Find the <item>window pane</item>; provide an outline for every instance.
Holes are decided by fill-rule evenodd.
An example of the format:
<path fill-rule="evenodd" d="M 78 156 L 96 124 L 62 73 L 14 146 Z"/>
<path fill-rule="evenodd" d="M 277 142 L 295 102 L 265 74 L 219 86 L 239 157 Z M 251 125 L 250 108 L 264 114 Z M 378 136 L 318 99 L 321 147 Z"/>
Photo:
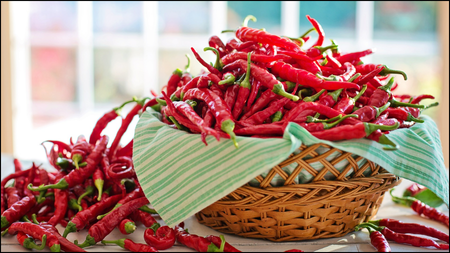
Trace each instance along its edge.
<path fill-rule="evenodd" d="M 281 1 L 228 1 L 227 26 L 228 29 L 236 29 L 242 25 L 242 23 L 247 15 L 252 15 L 257 18 L 257 22 L 249 21 L 249 27 L 260 28 L 265 28 L 267 32 L 274 34 L 280 34 L 281 30 Z"/>
<path fill-rule="evenodd" d="M 356 1 L 300 1 L 300 35 L 312 27 L 312 25 L 305 16 L 308 15 L 318 21 L 324 30 L 326 36 L 324 45 L 328 45 L 329 39 L 342 38 L 351 39 L 355 39 L 355 25 Z M 317 33 L 312 31 L 310 41 L 317 41 Z"/>
<path fill-rule="evenodd" d="M 142 97 L 143 77 L 144 66 L 143 61 L 143 52 L 141 48 L 122 49 L 94 48 L 94 99 L 96 103 L 111 103 L 120 104 L 131 99 L 133 96 Z"/>
<path fill-rule="evenodd" d="M 209 2 L 195 1 L 160 1 L 158 4 L 158 12 L 159 32 L 160 34 L 179 33 L 191 34 L 206 33 L 208 32 L 209 26 Z"/>
<path fill-rule="evenodd" d="M 30 27 L 31 31 L 45 31 L 49 32 L 51 31 L 55 32 L 62 31 L 75 31 L 76 29 L 77 16 L 76 12 L 77 8 L 75 1 L 30 1 Z"/>
<path fill-rule="evenodd" d="M 33 47 L 31 49 L 31 70 L 32 100 L 61 101 L 74 102 L 76 99 L 76 91 L 75 87 L 76 79 L 76 50 L 73 48 L 55 48 Z M 57 92 L 48 92 L 50 91 L 59 91 Z"/>
<path fill-rule="evenodd" d="M 389 40 L 401 39 L 402 40 L 436 40 L 436 19 L 437 5 L 436 1 L 375 1 L 374 26 L 374 37 Z"/>
<path fill-rule="evenodd" d="M 119 33 L 121 32 L 126 33 L 142 33 L 142 21 L 143 19 L 142 2 L 138 1 L 93 1 L 93 24 L 95 33 L 99 32 L 112 33 L 114 32 Z"/>

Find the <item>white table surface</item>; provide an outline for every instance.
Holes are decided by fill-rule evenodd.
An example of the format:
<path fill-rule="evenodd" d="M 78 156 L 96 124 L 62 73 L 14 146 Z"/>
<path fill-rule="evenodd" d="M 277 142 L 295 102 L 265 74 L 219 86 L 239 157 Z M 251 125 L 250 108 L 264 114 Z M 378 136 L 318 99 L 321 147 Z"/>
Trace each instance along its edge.
<path fill-rule="evenodd" d="M 244 238 L 233 235 L 225 234 L 225 240 L 243 252 L 282 252 L 289 249 L 300 249 L 306 252 L 376 252 L 375 248 L 371 246 L 368 232 L 365 228 L 364 230 L 350 233 L 345 236 L 338 238 L 322 239 L 306 241 L 277 243 L 265 240 Z M 423 217 L 419 217 L 414 211 L 409 208 L 393 203 L 389 194 L 387 193 L 375 219 L 386 218 L 391 218 L 400 220 L 404 222 L 412 222 L 430 226 L 448 233 L 448 228 L 441 224 Z M 210 228 L 200 224 L 194 215 L 185 221 L 185 227 L 188 228 L 190 233 L 202 236 L 223 234 Z M 135 232 L 129 235 L 122 235 L 117 228 L 104 239 L 107 240 L 114 240 L 122 238 L 128 238 L 138 243 L 145 243 L 143 237 L 143 233 L 146 228 L 140 223 Z M 1 252 L 8 252 L 29 251 L 18 244 L 16 237 L 8 234 L 1 238 Z M 421 248 L 390 242 L 390 246 L 393 252 L 449 252 L 444 250 L 437 250 L 433 248 Z M 103 245 L 99 243 L 95 245 L 85 248 L 86 251 L 93 252 L 127 251 L 115 245 Z M 13 165 L 12 158 L 4 155 L 1 156 L 1 179 L 13 172 Z M 72 233 L 67 236 L 67 240 L 73 241 L 77 239 L 80 243 L 84 241 L 87 234 L 87 230 L 83 230 L 76 233 Z M 196 252 L 182 245 L 177 242 L 172 248 L 160 252 Z M 412 182 L 404 179 L 394 192 L 399 197 L 403 192 Z M 448 215 L 450 210 L 444 205 L 438 208 Z M 65 229 L 61 225 L 57 225 L 57 229 L 62 233 Z M 31 163 L 23 162 L 24 167 L 27 168 Z M 164 225 L 163 221 L 156 216 L 157 221 Z M 47 246 L 43 251 L 50 251 Z M 43 167 L 48 168 L 45 163 Z"/>

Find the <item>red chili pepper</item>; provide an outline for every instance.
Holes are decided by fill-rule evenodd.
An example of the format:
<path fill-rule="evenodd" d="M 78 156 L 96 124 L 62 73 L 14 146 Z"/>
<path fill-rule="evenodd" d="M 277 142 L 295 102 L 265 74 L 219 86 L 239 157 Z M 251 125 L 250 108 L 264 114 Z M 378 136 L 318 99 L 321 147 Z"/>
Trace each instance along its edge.
<path fill-rule="evenodd" d="M 102 170 L 98 167 L 97 167 L 94 172 L 92 176 L 93 181 L 94 179 L 94 184 L 96 188 L 98 193 L 97 197 L 97 201 L 100 201 L 103 193 L 103 188 L 104 184 L 105 176 Z"/>
<path fill-rule="evenodd" d="M 25 196 L 25 197 L 15 203 L 10 207 L 3 212 L 1 216 L 1 228 L 2 230 L 7 227 L 13 224 L 21 218 L 36 204 L 36 200 L 34 196 L 30 197 L 31 196 Z"/>
<path fill-rule="evenodd" d="M 184 223 L 180 223 L 182 224 L 175 226 L 174 231 L 175 229 L 176 240 L 180 243 L 188 247 L 189 248 L 196 250 L 198 252 L 214 252 L 214 251 L 218 252 L 223 251 L 225 244 L 223 239 L 220 249 L 213 243 L 208 240 L 205 238 L 194 234 L 190 234 L 184 230 Z"/>
<path fill-rule="evenodd" d="M 277 53 L 291 57 L 296 60 L 297 63 L 302 62 L 300 61 L 306 62 L 310 62 L 315 61 L 322 58 L 324 57 L 321 55 L 314 55 L 312 54 L 308 55 L 304 52 L 297 52 L 285 50 L 278 50 Z M 320 49 L 316 49 L 319 50 L 320 52 Z M 286 60 L 285 62 L 287 62 Z M 290 63 L 289 61 L 288 63 Z"/>
<path fill-rule="evenodd" d="M 378 226 L 371 223 L 362 223 L 355 227 L 355 232 L 361 228 L 366 228 L 375 230 L 380 232 L 384 235 L 387 240 L 391 240 L 400 243 L 405 244 L 409 244 L 416 247 L 434 247 L 438 249 L 449 249 L 449 244 L 441 244 L 437 243 L 433 240 L 421 237 L 411 235 L 407 234 L 397 233 L 388 228 L 384 226 Z"/>
<path fill-rule="evenodd" d="M 257 134 L 272 135 L 283 135 L 284 129 L 282 125 L 276 124 L 270 123 L 272 124 L 263 124 L 250 126 L 242 128 L 235 130 L 236 135 L 253 135 Z"/>
<path fill-rule="evenodd" d="M 240 51 L 246 48 L 255 44 L 257 43 L 252 41 L 242 42 L 238 42 L 234 37 L 227 42 L 226 47 L 228 52 L 232 52 L 234 48 L 235 49 L 238 51 Z"/>
<path fill-rule="evenodd" d="M 317 132 L 311 132 L 312 135 L 319 139 L 333 141 L 364 138 L 368 136 L 377 129 L 388 131 L 396 129 L 399 127 L 399 124 L 392 126 L 377 125 L 364 122 L 353 125 L 344 125 L 325 130 Z"/>
<path fill-rule="evenodd" d="M 96 220 L 97 216 L 101 214 L 106 210 L 111 207 L 123 198 L 121 195 L 114 195 L 107 198 L 107 193 L 105 193 L 101 201 L 91 205 L 88 209 L 84 209 L 76 214 L 70 221 L 67 225 L 63 234 L 63 237 L 67 237 L 69 233 L 78 231 L 82 229 L 90 222 Z"/>
<path fill-rule="evenodd" d="M 387 84 L 383 86 L 378 87 L 373 93 L 370 97 L 368 102 L 367 105 L 370 106 L 380 107 L 388 102 L 390 97 L 391 97 L 391 92 L 390 90 L 394 82 L 394 78 L 391 78 Z"/>
<path fill-rule="evenodd" d="M 255 125 L 262 124 L 266 118 L 267 119 L 269 117 L 281 108 L 290 101 L 288 98 L 282 98 L 280 99 L 275 101 L 270 104 L 270 106 L 265 109 L 254 114 L 250 117 L 240 122 L 240 123 L 248 125 Z"/>
<path fill-rule="evenodd" d="M 242 121 L 246 119 L 255 113 L 261 110 L 272 101 L 277 98 L 281 98 L 282 97 L 272 92 L 271 90 L 267 89 L 267 90 L 261 93 L 261 95 L 251 107 L 249 111 L 248 111 L 242 116 L 240 120 Z"/>
<path fill-rule="evenodd" d="M 54 252 L 59 252 L 61 248 L 60 242 L 59 242 L 58 238 L 45 228 L 39 225 L 33 223 L 27 222 L 13 222 L 10 227 L 9 225 L 8 232 L 9 234 L 13 235 L 19 232 L 20 231 L 33 237 L 34 238 L 42 238 L 43 235 L 46 235 L 47 239 L 46 245 L 49 246 L 51 251 Z"/>
<path fill-rule="evenodd" d="M 318 89 L 336 90 L 342 88 L 354 88 L 358 90 L 361 88 L 356 84 L 347 82 L 333 81 L 326 81 L 317 77 L 317 76 L 305 70 L 301 69 L 294 68 L 294 67 L 287 63 L 280 62 L 276 62 L 272 65 L 271 69 L 274 73 L 284 79 L 295 83 L 299 83 L 307 87 L 312 87 Z"/>
<path fill-rule="evenodd" d="M 238 94 L 239 88 L 240 86 L 236 84 L 228 87 L 226 93 L 225 91 L 224 101 L 228 108 L 230 112 L 232 111 L 234 104 L 235 101 Z"/>
<path fill-rule="evenodd" d="M 126 203 L 141 197 L 143 197 L 145 196 L 143 192 L 141 187 L 138 187 L 129 193 L 118 202 L 116 204 L 113 208 L 113 209 L 109 211 L 109 212 L 102 215 L 98 215 L 97 218 L 99 220 L 103 218 L 114 210 Z"/>
<path fill-rule="evenodd" d="M 342 98 L 340 101 L 335 104 L 333 108 L 338 111 L 345 114 L 351 113 L 354 107 L 357 100 L 363 95 L 367 88 L 367 87 L 368 86 L 364 85 L 360 92 L 354 97 L 353 98 L 349 97 Z"/>
<path fill-rule="evenodd" d="M 55 226 L 50 224 L 50 223 L 45 222 L 41 222 L 39 225 L 44 228 L 46 229 L 56 237 L 60 243 L 60 247 L 63 251 L 68 252 L 87 252 L 81 248 L 77 246 L 73 243 L 65 238 L 61 236 L 58 230 Z"/>
<path fill-rule="evenodd" d="M 355 117 L 355 115 L 350 114 L 348 115 L 343 116 L 345 117 L 341 117 L 337 120 L 332 123 L 322 122 L 316 122 L 304 123 L 300 123 L 298 124 L 307 130 L 307 131 L 311 133 L 316 132 L 323 131 L 327 129 L 330 129 L 334 127 L 338 124 L 340 123 L 347 118 L 351 117 Z"/>
<path fill-rule="evenodd" d="M 356 52 L 349 53 L 345 54 L 342 54 L 339 56 L 334 57 L 342 64 L 346 63 L 344 62 L 349 62 L 353 64 L 354 61 L 359 61 L 359 57 L 360 58 L 373 53 L 372 49 L 367 49 L 367 50 Z"/>
<path fill-rule="evenodd" d="M 171 228 L 167 226 L 160 226 L 159 223 L 154 223 L 151 227 L 147 228 L 144 233 L 144 239 L 147 244 L 159 250 L 164 250 L 169 248 L 173 246 L 176 240 L 175 231 Z"/>
<path fill-rule="evenodd" d="M 352 114 L 356 114 L 358 116 L 358 120 L 362 122 L 369 122 L 376 118 L 390 106 L 390 104 L 389 102 L 387 103 L 381 107 L 368 106 L 368 105 L 365 106 L 353 112 Z M 347 119 L 344 123 L 349 123 Z"/>
<path fill-rule="evenodd" d="M 76 168 L 79 169 L 79 164 L 85 157 L 85 156 L 89 154 L 91 150 L 89 143 L 88 143 L 83 135 L 80 135 L 77 140 L 76 144 L 73 146 L 71 154 L 71 158 L 74 163 Z"/>
<path fill-rule="evenodd" d="M 55 226 L 63 219 L 64 219 L 66 212 L 68 208 L 69 196 L 69 191 L 67 190 L 60 189 L 56 189 L 54 190 L 55 200 L 55 210 L 54 214 L 50 220 L 49 219 L 48 223 Z M 59 180 L 63 178 L 66 174 L 65 172 L 61 171 L 60 170 L 54 179 L 59 181 Z"/>
<path fill-rule="evenodd" d="M 296 43 L 289 39 L 284 37 L 280 37 L 276 35 L 271 34 L 265 31 L 257 29 L 243 26 L 239 28 L 236 32 L 236 37 L 243 42 L 250 41 L 277 46 L 283 48 L 294 51 L 301 51 L 301 49 Z"/>
<path fill-rule="evenodd" d="M 324 93 L 325 95 L 320 97 L 319 101 L 317 102 L 320 104 L 325 105 L 329 107 L 333 107 L 338 100 L 339 96 L 343 90 L 342 88 L 331 92 Z"/>
<path fill-rule="evenodd" d="M 123 219 L 118 226 L 121 233 L 126 235 L 129 234 L 133 233 L 136 229 L 136 225 L 134 221 L 127 218 L 125 219 Z"/>
<path fill-rule="evenodd" d="M 47 239 L 46 241 L 47 236 L 45 234 L 43 235 L 41 241 L 43 242 L 39 246 L 35 244 L 35 241 L 33 237 L 29 236 L 25 233 L 21 231 L 20 230 L 17 234 L 17 240 L 21 246 L 22 245 L 24 248 L 28 249 L 32 249 L 41 250 L 45 248 Z"/>
<path fill-rule="evenodd" d="M 225 44 L 222 41 L 218 36 L 214 35 L 215 36 L 210 37 L 209 42 L 208 41 L 209 46 L 214 48 L 219 51 L 220 57 L 220 58 L 224 57 L 228 52 L 227 52 Z"/>
<path fill-rule="evenodd" d="M 212 111 L 215 117 L 216 121 L 216 125 L 223 131 L 229 135 L 234 143 L 235 147 L 238 148 L 238 145 L 235 139 L 235 135 L 233 131 L 235 125 L 231 114 L 224 102 L 221 98 L 211 91 L 207 89 L 201 89 L 195 88 L 188 91 L 182 100 L 192 99 L 196 99 L 200 100 L 205 101 L 208 106 Z"/>
<path fill-rule="evenodd" d="M 224 238 L 223 236 L 219 237 L 219 236 L 210 235 L 206 237 L 207 240 L 213 243 L 214 243 L 217 248 L 221 248 L 222 243 L 224 242 Z M 227 242 L 225 242 L 225 246 L 224 247 L 223 252 L 241 252 L 241 251 L 237 249 L 233 246 Z"/>
<path fill-rule="evenodd" d="M 181 70 L 177 68 L 175 71 L 173 71 L 171 76 L 167 84 L 167 92 L 168 96 L 171 96 L 177 89 L 179 81 L 181 80 L 182 72 Z"/>
<path fill-rule="evenodd" d="M 427 189 L 426 187 L 421 185 L 417 183 L 413 183 L 406 189 L 403 196 L 409 196 L 413 197 L 419 193 Z"/>
<path fill-rule="evenodd" d="M 79 245 L 77 240 L 75 240 L 75 244 L 82 248 L 88 246 L 93 245 L 102 240 L 126 217 L 136 210 L 140 207 L 149 203 L 147 197 L 142 197 L 130 201 L 115 209 L 104 218 L 96 223 L 90 228 L 87 236 L 85 242 Z"/>
<path fill-rule="evenodd" d="M 370 233 L 371 243 L 377 250 L 379 252 L 391 252 L 391 249 L 388 242 L 385 237 L 381 232 L 377 231 L 374 231 Z"/>
<path fill-rule="evenodd" d="M 273 56 L 258 54 L 252 54 L 251 59 L 252 62 L 261 62 L 268 63 L 274 61 L 282 60 L 282 61 L 294 63 L 296 62 L 293 58 L 293 57 L 283 54 L 278 54 Z M 236 52 L 228 54 L 221 58 L 222 63 L 225 65 L 229 64 L 239 59 L 247 60 L 248 56 L 248 53 L 242 52 Z"/>
<path fill-rule="evenodd" d="M 318 34 L 318 40 L 314 43 L 312 47 L 319 46 L 321 46 L 322 45 L 325 38 L 325 34 L 323 29 L 319 23 L 314 19 L 312 18 L 308 15 L 306 15 L 307 18 L 311 23 L 317 32 Z"/>
<path fill-rule="evenodd" d="M 284 251 L 285 252 L 305 252 L 303 250 L 297 249 L 292 249 Z"/>
<path fill-rule="evenodd" d="M 33 188 L 32 185 L 28 185 L 28 189 L 35 191 L 41 191 L 49 189 L 60 189 L 64 190 L 65 189 L 74 187 L 74 186 L 82 183 L 89 177 L 93 174 L 97 166 L 102 159 L 103 152 L 105 151 L 109 138 L 108 136 L 102 136 L 99 142 L 92 151 L 89 155 L 86 160 L 87 164 L 86 166 L 77 170 L 73 170 L 65 176 L 55 184 L 40 186 L 36 188 Z"/>
<path fill-rule="evenodd" d="M 191 50 L 196 58 L 209 72 L 218 76 L 219 76 L 220 79 L 222 76 L 221 72 L 217 69 L 205 62 L 195 50 L 192 46 L 191 49 Z"/>
<path fill-rule="evenodd" d="M 246 101 L 248 98 L 250 94 L 251 86 L 252 86 L 249 80 L 250 80 L 250 70 L 251 70 L 250 66 L 251 62 L 250 60 L 251 56 L 251 52 L 247 54 L 247 67 L 245 77 L 241 82 L 238 82 L 239 86 L 239 90 L 237 98 L 234 103 L 233 110 L 231 111 L 234 119 L 238 119 L 242 112 Z"/>
<path fill-rule="evenodd" d="M 415 118 L 411 113 L 410 113 L 401 108 L 388 108 L 384 111 L 390 116 L 388 117 L 393 118 L 404 121 L 412 121 L 422 123 L 425 121 L 423 120 Z"/>
<path fill-rule="evenodd" d="M 299 100 L 298 96 L 293 95 L 285 91 L 283 86 L 280 81 L 278 81 L 274 75 L 270 73 L 265 69 L 257 66 L 251 62 L 251 72 L 254 78 L 260 81 L 261 85 L 273 91 L 273 93 L 286 97 L 295 101 Z M 239 67 L 246 71 L 247 71 L 247 62 L 241 59 L 227 65 L 224 68 L 225 71 L 237 68 Z M 275 62 L 275 66 L 278 63 L 285 63 L 281 62 Z M 288 79 L 283 77 L 282 77 L 284 79 Z M 292 81 L 298 83 L 300 82 Z M 291 81 L 293 80 L 288 80 Z"/>
<path fill-rule="evenodd" d="M 133 165 L 133 164 L 130 160 L 130 163 L 126 163 L 118 161 L 113 161 L 108 168 L 107 171 L 108 174 L 111 179 L 118 182 L 119 181 L 124 178 L 131 178 L 136 176 L 135 171 Z M 124 157 L 123 157 L 121 158 L 126 158 Z"/>
<path fill-rule="evenodd" d="M 401 221 L 393 219 L 388 219 L 384 219 L 374 220 L 368 222 L 380 226 L 384 226 L 390 229 L 395 232 L 400 233 L 406 233 L 426 235 L 432 237 L 442 240 L 449 243 L 449 235 L 432 227 L 427 226 L 415 223 L 405 223 Z"/>
<path fill-rule="evenodd" d="M 357 66 L 356 67 L 356 72 L 360 73 L 363 75 L 367 74 L 371 72 L 380 67 L 384 67 L 383 70 L 377 75 L 386 76 L 390 74 L 401 74 L 404 78 L 404 80 L 407 80 L 407 75 L 402 71 L 398 70 L 394 70 L 389 68 L 385 65 L 379 64 L 362 64 Z"/>
<path fill-rule="evenodd" d="M 431 207 L 417 199 L 413 197 L 398 197 L 391 195 L 394 188 L 390 190 L 390 192 L 392 199 L 395 203 L 410 206 L 419 216 L 423 214 L 424 216 L 436 221 L 437 221 L 449 227 L 449 216 L 441 212 L 435 208 Z"/>
<path fill-rule="evenodd" d="M 130 239 L 127 239 L 123 238 L 125 239 L 113 240 L 101 240 L 102 244 L 113 243 L 119 245 L 119 246 L 132 252 L 157 252 L 159 251 L 155 248 L 145 244 L 137 243 L 136 243 Z"/>
<path fill-rule="evenodd" d="M 21 199 L 21 198 L 18 191 L 15 187 L 7 187 L 6 189 L 5 187 L 5 191 L 7 202 L 7 208 L 9 208 L 15 203 Z"/>
<path fill-rule="evenodd" d="M 426 99 L 435 99 L 435 97 L 431 95 L 426 94 L 422 94 L 422 95 L 417 96 L 412 99 L 410 103 L 413 104 L 419 104 L 421 100 Z"/>
<path fill-rule="evenodd" d="M 141 210 L 138 210 L 134 212 L 129 216 L 136 222 L 140 222 L 146 227 L 150 227 L 157 222 L 150 213 L 145 212 Z"/>

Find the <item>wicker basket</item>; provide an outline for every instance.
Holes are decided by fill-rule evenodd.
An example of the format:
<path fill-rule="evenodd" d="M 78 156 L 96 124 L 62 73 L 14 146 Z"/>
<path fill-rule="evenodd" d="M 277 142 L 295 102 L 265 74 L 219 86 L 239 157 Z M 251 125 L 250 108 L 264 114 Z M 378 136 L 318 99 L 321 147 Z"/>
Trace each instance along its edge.
<path fill-rule="evenodd" d="M 244 237 L 265 239 L 278 242 L 287 241 L 296 241 L 336 237 L 341 237 L 354 230 L 354 226 L 371 219 L 375 216 L 387 190 L 399 184 L 401 179 L 389 173 L 378 165 L 368 160 L 358 167 L 358 162 L 364 158 L 355 155 L 324 144 L 317 144 L 309 146 L 302 145 L 298 154 L 291 154 L 289 158 L 272 168 L 265 178 L 259 176 L 254 178 L 260 182 L 259 187 L 252 187 L 248 183 L 196 214 L 198 221 L 203 224 L 223 233 L 233 234 Z M 312 182 L 296 185 L 295 180 L 301 170 L 306 170 L 314 176 Z M 276 187 L 271 187 L 271 181 L 277 173 L 285 180 L 284 186 Z M 299 163 L 293 172 L 289 175 L 281 168 L 293 163 Z M 340 173 L 334 166 L 346 159 L 348 164 Z M 319 161 L 324 168 L 317 172 L 310 164 Z M 324 176 L 329 172 L 336 176 L 334 180 L 325 180 Z M 326 158 L 338 151 L 339 155 L 330 160 Z M 327 152 L 316 152 L 326 148 Z"/>

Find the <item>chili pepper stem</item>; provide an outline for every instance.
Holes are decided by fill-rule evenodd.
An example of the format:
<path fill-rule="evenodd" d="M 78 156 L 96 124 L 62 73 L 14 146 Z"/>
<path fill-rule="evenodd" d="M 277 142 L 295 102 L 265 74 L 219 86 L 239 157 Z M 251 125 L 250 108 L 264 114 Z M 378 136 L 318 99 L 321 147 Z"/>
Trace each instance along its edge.
<path fill-rule="evenodd" d="M 28 249 L 44 250 L 43 249 L 45 248 L 47 239 L 47 235 L 44 234 L 42 237 L 41 241 L 41 245 L 36 245 L 31 238 L 30 240 L 26 239 L 23 243 L 23 246 Z"/>
<path fill-rule="evenodd" d="M 388 131 L 396 129 L 400 126 L 400 123 L 398 122 L 397 121 L 395 125 L 380 125 L 368 123 L 363 124 L 365 125 L 366 136 L 370 135 L 370 134 L 378 129 L 385 131 Z"/>
<path fill-rule="evenodd" d="M 88 246 L 95 245 L 96 243 L 94 238 L 88 234 L 86 237 L 85 243 L 84 241 L 82 244 L 78 244 L 78 240 L 76 240 L 75 239 L 74 244 L 81 248 L 87 247 Z"/>
<path fill-rule="evenodd" d="M 29 190 L 34 191 L 41 191 L 51 189 L 67 189 L 69 185 L 65 179 L 61 179 L 58 183 L 54 184 L 46 185 L 41 185 L 38 187 L 33 187 L 33 184 L 30 183 L 27 187 Z"/>
<path fill-rule="evenodd" d="M 256 17 L 253 16 L 253 15 L 250 15 L 246 16 L 242 24 L 243 27 L 246 27 L 248 25 L 248 21 L 251 20 L 254 22 L 258 21 L 257 20 Z"/>
<path fill-rule="evenodd" d="M 274 85 L 272 91 L 276 94 L 281 96 L 286 97 L 294 101 L 298 101 L 299 99 L 299 97 L 295 95 L 288 93 L 285 91 L 283 85 L 280 83 Z"/>
<path fill-rule="evenodd" d="M 68 234 L 72 232 L 76 232 L 77 230 L 76 225 L 71 221 L 70 220 L 66 227 L 64 231 L 62 236 L 65 238 L 66 238 Z"/>
<path fill-rule="evenodd" d="M 113 240 L 102 240 L 101 243 L 104 244 L 111 243 L 116 244 L 121 247 L 124 248 L 125 242 L 125 238 L 121 238 L 123 239 Z"/>
<path fill-rule="evenodd" d="M 382 134 L 379 138 L 378 143 L 393 146 L 391 147 L 383 147 L 384 150 L 389 151 L 398 150 L 398 148 L 399 146 L 393 142 L 384 134 Z"/>
<path fill-rule="evenodd" d="M 239 146 L 236 140 L 236 136 L 234 132 L 233 132 L 235 125 L 233 121 L 231 120 L 226 120 L 222 122 L 221 126 L 221 130 L 228 134 L 233 142 L 235 147 L 238 148 L 239 148 Z"/>
<path fill-rule="evenodd" d="M 98 179 L 96 180 L 94 180 L 94 184 L 98 191 L 97 200 L 100 201 L 101 201 L 101 197 L 103 193 L 104 180 Z"/>

